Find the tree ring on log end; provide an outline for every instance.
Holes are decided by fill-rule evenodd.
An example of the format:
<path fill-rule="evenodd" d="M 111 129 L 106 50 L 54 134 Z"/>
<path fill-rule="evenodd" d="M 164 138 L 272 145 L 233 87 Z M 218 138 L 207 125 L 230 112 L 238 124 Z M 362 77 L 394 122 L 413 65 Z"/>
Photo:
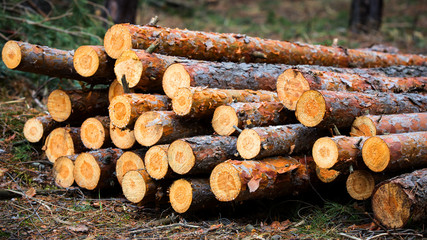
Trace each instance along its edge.
<path fill-rule="evenodd" d="M 227 202 L 236 199 L 239 194 L 241 190 L 242 184 L 240 179 L 239 172 L 234 168 L 232 164 L 228 163 L 221 163 L 214 168 L 210 176 L 210 183 L 211 189 L 215 196 L 219 201 Z"/>
<path fill-rule="evenodd" d="M 122 154 L 118 159 L 116 163 L 116 174 L 118 181 L 121 185 L 123 178 L 123 177 L 127 172 L 135 170 L 144 169 L 144 165 L 143 161 L 140 156 L 133 152 L 129 151 L 127 151 Z"/>
<path fill-rule="evenodd" d="M 40 141 L 43 136 L 44 132 L 43 123 L 42 125 L 41 121 L 36 118 L 32 118 L 25 122 L 23 131 L 25 138 L 30 142 L 35 143 Z"/>
<path fill-rule="evenodd" d="M 328 137 L 324 137 L 319 139 L 314 143 L 312 150 L 313 159 L 320 168 L 330 168 L 334 166 L 337 162 L 339 153 L 338 152 L 338 147 L 336 143 L 331 139 Z"/>
<path fill-rule="evenodd" d="M 81 46 L 75 51 L 73 59 L 73 64 L 75 69 L 77 73 L 84 77 L 89 77 L 95 74 L 98 69 L 99 65 L 99 57 L 96 51 L 90 46 Z"/>
<path fill-rule="evenodd" d="M 374 122 L 369 118 L 365 116 L 360 116 L 355 119 L 352 125 L 350 135 L 353 136 L 376 136 L 376 128 Z"/>
<path fill-rule="evenodd" d="M 55 121 L 60 122 L 66 121 L 70 116 L 72 111 L 72 106 L 71 101 L 67 93 L 61 90 L 54 90 L 49 96 L 48 98 L 47 107 L 50 114 Z"/>
<path fill-rule="evenodd" d="M 137 171 L 129 171 L 123 176 L 122 183 L 122 189 L 124 196 L 125 194 L 126 199 L 134 203 L 138 203 L 142 201 L 145 196 L 147 188 L 146 183 L 142 175 Z"/>
<path fill-rule="evenodd" d="M 161 115 L 159 113 L 152 111 L 148 111 L 150 112 L 145 112 L 140 115 L 135 123 L 134 130 L 135 137 L 139 144 L 143 146 L 152 146 L 156 144 L 161 138 L 163 134 L 163 124 L 159 120 L 161 119 Z"/>
<path fill-rule="evenodd" d="M 320 180 L 325 183 L 329 183 L 333 181 L 342 174 L 338 171 L 333 169 L 320 168 L 320 167 L 316 165 L 316 174 L 319 180 Z"/>
<path fill-rule="evenodd" d="M 351 197 L 357 200 L 365 200 L 371 197 L 373 191 L 375 187 L 375 181 L 373 177 L 369 172 L 362 170 L 356 170 L 349 175 L 347 179 L 346 184 L 347 191 Z"/>
<path fill-rule="evenodd" d="M 255 130 L 251 129 L 244 129 L 240 134 L 237 140 L 237 149 L 242 158 L 247 159 L 251 159 L 256 157 L 259 153 L 261 149 L 261 139 L 257 132 Z"/>
<path fill-rule="evenodd" d="M 99 182 L 101 172 L 98 163 L 94 157 L 89 153 L 81 153 L 76 159 L 74 166 L 74 172 L 73 170 L 75 180 L 78 186 L 86 189 L 91 190 L 95 189 Z"/>
<path fill-rule="evenodd" d="M 108 96 L 109 97 L 109 101 L 111 104 L 112 99 L 117 96 L 125 94 L 124 93 L 123 87 L 117 80 L 117 79 L 110 84 Z"/>
<path fill-rule="evenodd" d="M 170 145 L 167 152 L 168 160 L 169 165 L 173 171 L 179 174 L 185 174 L 189 172 L 193 167 L 195 164 L 195 157 L 192 149 L 189 143 L 186 142 L 182 140 L 177 140 L 170 144 Z"/>
<path fill-rule="evenodd" d="M 237 115 L 234 109 L 230 106 L 220 106 L 215 109 L 212 120 L 212 126 L 215 132 L 223 136 L 228 136 L 234 133 L 236 130 L 233 126 L 239 127 L 239 120 Z"/>
<path fill-rule="evenodd" d="M 131 117 L 132 108 L 128 98 L 122 95 L 120 96 L 116 96 L 111 102 L 109 108 L 109 116 L 111 121 L 113 125 L 119 128 L 125 128 L 129 122 Z"/>
<path fill-rule="evenodd" d="M 58 158 L 55 162 L 53 166 L 53 176 L 55 180 L 56 185 L 57 185 L 63 188 L 67 188 L 71 187 L 74 182 L 74 177 L 73 173 L 74 169 L 74 165 L 72 160 L 66 156 L 63 156 Z"/>
<path fill-rule="evenodd" d="M 100 149 L 104 143 L 105 141 L 105 137 L 106 133 L 103 125 L 98 119 L 94 118 L 88 118 L 82 123 L 81 128 L 80 135 L 81 133 L 81 139 L 85 147 L 89 148 L 90 149 Z"/>
<path fill-rule="evenodd" d="M 173 110 L 176 114 L 180 116 L 184 116 L 190 113 L 192 107 L 193 101 L 193 94 L 190 89 L 186 88 L 181 88 L 176 91 L 176 95 L 172 99 L 172 106 Z"/>
<path fill-rule="evenodd" d="M 4 46 L 2 50 L 2 59 L 5 64 L 9 69 L 13 69 L 19 66 L 19 65 L 21 61 L 22 57 L 21 49 L 19 45 L 16 41 L 8 41 Z"/>
<path fill-rule="evenodd" d="M 296 69 L 287 69 L 278 77 L 276 86 L 277 90 L 278 97 L 285 107 L 290 110 L 295 110 L 297 102 L 300 97 L 305 91 L 310 90 L 310 86 L 308 82 L 300 71 Z"/>
<path fill-rule="evenodd" d="M 171 205 L 174 210 L 179 213 L 183 213 L 187 211 L 190 207 L 192 202 L 193 195 L 192 194 L 192 187 L 190 183 L 186 180 L 182 179 L 179 179 L 174 182 L 171 186 L 169 192 L 169 197 Z"/>
<path fill-rule="evenodd" d="M 325 100 L 320 92 L 314 90 L 310 90 L 303 93 L 297 102 L 296 111 L 295 113 L 298 120 L 304 125 L 308 127 L 312 127 L 316 126 L 321 123 L 325 115 L 326 111 L 326 104 Z"/>
<path fill-rule="evenodd" d="M 120 85 L 121 84 L 122 86 L 121 78 L 122 80 L 123 75 L 125 75 L 126 81 L 128 84 L 130 89 L 131 88 L 136 87 L 141 79 L 141 78 L 144 66 L 134 51 L 130 50 L 127 50 L 123 52 L 123 54 L 117 60 L 115 63 L 114 71 L 117 79 Z"/>
<path fill-rule="evenodd" d="M 49 135 L 46 140 L 45 146 L 46 148 L 45 152 L 47 157 L 50 162 L 55 163 L 56 159 L 62 156 L 74 155 L 74 145 L 73 140 L 71 136 L 68 131 L 64 128 L 55 128 Z"/>
<path fill-rule="evenodd" d="M 127 149 L 131 148 L 134 144 L 136 140 L 135 141 L 134 131 L 129 129 L 121 129 L 112 125 L 112 123 L 110 123 L 110 137 L 114 145 L 119 148 L 123 149 Z"/>
<path fill-rule="evenodd" d="M 117 25 L 112 26 L 107 32 L 104 37 L 104 45 L 106 53 L 112 58 L 115 59 L 119 58 L 120 56 L 125 50 L 132 49 L 132 42 L 131 35 L 128 28 L 119 24 L 115 24 Z"/>
<path fill-rule="evenodd" d="M 167 154 L 167 150 L 166 149 L 159 146 L 152 146 L 146 153 L 144 160 L 147 173 L 153 178 L 157 180 L 164 178 L 168 171 L 169 167 Z"/>
<path fill-rule="evenodd" d="M 165 93 L 169 98 L 174 98 L 178 89 L 181 88 L 189 88 L 191 83 L 190 80 L 190 76 L 186 69 L 184 68 L 182 64 L 176 63 L 168 67 L 164 73 L 162 82 L 162 86 Z"/>
<path fill-rule="evenodd" d="M 364 162 L 369 169 L 375 172 L 380 172 L 384 170 L 388 165 L 390 161 L 390 151 L 386 143 L 381 138 L 377 137 L 372 137 L 367 139 L 363 145 L 362 150 L 362 157 Z"/>

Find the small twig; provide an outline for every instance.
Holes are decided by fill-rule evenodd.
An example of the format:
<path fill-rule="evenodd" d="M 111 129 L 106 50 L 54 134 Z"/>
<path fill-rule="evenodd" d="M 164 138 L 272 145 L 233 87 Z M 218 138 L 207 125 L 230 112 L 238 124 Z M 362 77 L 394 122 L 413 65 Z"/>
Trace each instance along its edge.
<path fill-rule="evenodd" d="M 243 130 L 234 125 L 233 124 L 233 128 L 240 133 L 243 131 Z"/>
<path fill-rule="evenodd" d="M 13 100 L 4 102 L 0 102 L 0 105 L 9 104 L 16 103 L 20 103 L 25 101 L 25 97 L 23 97 L 16 100 Z"/>
<path fill-rule="evenodd" d="M 387 233 L 387 234 L 395 239 L 402 239 L 401 237 L 399 238 L 394 235 L 385 227 L 383 226 L 374 218 L 367 212 L 365 212 L 365 216 L 366 215 L 378 226 Z"/>
<path fill-rule="evenodd" d="M 158 24 L 159 19 L 157 15 L 152 18 L 151 19 L 147 25 L 150 26 L 156 26 L 157 22 Z"/>
<path fill-rule="evenodd" d="M 356 237 L 343 233 L 338 233 L 338 235 L 351 239 L 356 240 L 363 240 L 360 238 Z"/>
<path fill-rule="evenodd" d="M 121 80 L 122 85 L 123 87 L 124 93 L 130 93 L 128 82 L 126 81 L 126 77 L 123 73 Z"/>
<path fill-rule="evenodd" d="M 160 45 L 160 41 L 161 40 L 157 39 L 146 49 L 146 52 L 150 54 L 154 52 L 156 48 Z"/>
<path fill-rule="evenodd" d="M 333 124 L 333 128 L 335 135 L 340 136 L 338 135 L 342 135 L 341 134 L 339 130 L 335 124 Z"/>
<path fill-rule="evenodd" d="M 423 236 L 422 234 L 410 233 L 393 233 L 393 235 L 404 236 L 414 236 L 422 238 Z M 385 236 L 390 235 L 387 233 L 380 233 L 382 234 L 375 235 L 371 237 L 366 238 L 366 240 L 369 240 Z"/>
<path fill-rule="evenodd" d="M 141 229 L 136 230 L 128 232 L 130 234 L 140 233 L 145 232 L 149 232 L 154 230 L 168 228 L 180 226 L 184 227 L 193 228 L 202 228 L 199 226 L 191 225 L 183 223 L 174 223 L 174 224 L 158 226 L 157 227 L 153 227 Z"/>

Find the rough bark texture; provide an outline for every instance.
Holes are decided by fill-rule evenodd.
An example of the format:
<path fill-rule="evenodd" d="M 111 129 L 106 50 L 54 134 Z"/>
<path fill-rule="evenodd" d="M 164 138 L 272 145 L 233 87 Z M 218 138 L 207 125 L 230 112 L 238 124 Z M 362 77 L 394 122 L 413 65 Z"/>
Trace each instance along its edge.
<path fill-rule="evenodd" d="M 306 126 L 313 127 L 313 126 L 322 127 L 330 127 L 334 125 L 339 128 L 342 127 L 350 127 L 356 117 L 367 114 L 372 114 L 376 115 L 385 114 L 410 113 L 423 112 L 427 111 L 427 96 L 415 94 L 402 94 L 384 93 L 368 94 L 353 92 L 343 92 L 321 91 L 309 90 L 304 93 L 298 101 L 296 111 L 297 119 Z"/>
<path fill-rule="evenodd" d="M 47 115 L 44 115 L 32 118 L 26 121 L 23 131 L 24 136 L 30 143 L 44 142 L 48 134 L 54 129 L 63 125 L 64 124 L 54 121 L 50 114 L 45 114 Z"/>
<path fill-rule="evenodd" d="M 97 116 L 95 117 L 86 119 L 81 126 L 81 139 L 86 148 L 91 149 L 97 149 L 111 147 L 112 143 L 110 138 L 110 134 L 109 130 L 110 122 L 109 118 L 106 116 Z"/>
<path fill-rule="evenodd" d="M 261 158 L 279 155 L 286 155 L 296 153 L 309 152 L 311 149 L 315 141 L 320 137 L 328 135 L 328 132 L 320 129 L 312 128 L 308 128 L 300 124 L 292 124 L 287 125 L 264 127 L 257 127 L 250 129 L 245 129 L 239 136 L 237 142 L 237 149 L 241 157 L 245 159 Z"/>
<path fill-rule="evenodd" d="M 362 154 L 363 160 L 368 168 L 375 172 L 388 171 L 397 171 L 407 169 L 414 169 L 423 167 L 427 167 L 427 132 L 414 132 L 412 133 L 407 133 L 383 135 L 372 137 L 366 140 L 362 148 Z"/>
<path fill-rule="evenodd" d="M 80 128 L 74 127 L 63 127 L 61 128 L 57 128 L 52 131 L 46 139 L 45 145 L 43 146 L 42 150 L 45 150 L 46 156 L 53 164 L 58 157 L 71 155 L 85 151 L 87 149 L 82 142 L 80 136 Z"/>
<path fill-rule="evenodd" d="M 353 136 L 370 136 L 383 135 L 393 133 L 401 133 L 423 131 L 427 131 L 427 115 L 426 111 L 421 113 L 403 114 L 379 115 L 367 115 L 356 118 L 352 125 L 350 134 Z"/>
<path fill-rule="evenodd" d="M 194 59 L 201 59 L 215 61 L 248 62 L 261 62 L 272 63 L 321 65 L 345 67 L 380 67 L 394 65 L 424 65 L 426 61 L 426 57 L 417 55 L 389 54 L 370 51 L 365 51 L 335 47 L 330 47 L 256 38 L 238 34 L 230 34 L 212 33 L 147 26 L 142 26 L 127 24 L 116 25 L 109 29 L 104 38 L 104 45 L 108 54 L 113 58 L 117 58 L 123 50 L 134 48 L 145 49 L 158 39 L 159 45 L 156 52 L 171 55 L 188 57 Z M 111 45 L 116 43 L 116 47 Z"/>
<path fill-rule="evenodd" d="M 101 78 L 105 78 L 106 80 L 105 85 L 115 79 L 114 68 L 114 60 L 109 57 L 106 53 L 103 46 L 81 46 L 75 51 L 73 61 L 73 65 L 78 74 L 84 77 Z"/>
<path fill-rule="evenodd" d="M 401 175 L 378 184 L 372 197 L 372 207 L 375 218 L 381 222 L 385 226 L 389 228 L 403 228 L 409 221 L 414 222 L 422 221 L 427 218 L 426 211 L 427 213 L 427 169 L 425 168 L 410 173 Z"/>

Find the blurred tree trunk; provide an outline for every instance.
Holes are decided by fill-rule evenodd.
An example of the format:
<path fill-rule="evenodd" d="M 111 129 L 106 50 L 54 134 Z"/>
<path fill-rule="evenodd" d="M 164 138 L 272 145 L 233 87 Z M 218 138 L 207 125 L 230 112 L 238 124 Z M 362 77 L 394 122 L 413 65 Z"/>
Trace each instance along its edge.
<path fill-rule="evenodd" d="M 383 0 L 352 0 L 350 18 L 350 30 L 356 33 L 365 32 L 365 33 L 373 31 L 378 31 L 380 28 L 382 18 L 383 4 Z"/>
<path fill-rule="evenodd" d="M 137 7 L 138 5 L 138 0 L 106 0 L 105 2 L 105 6 L 111 16 L 113 21 L 115 24 L 120 23 L 135 23 Z"/>

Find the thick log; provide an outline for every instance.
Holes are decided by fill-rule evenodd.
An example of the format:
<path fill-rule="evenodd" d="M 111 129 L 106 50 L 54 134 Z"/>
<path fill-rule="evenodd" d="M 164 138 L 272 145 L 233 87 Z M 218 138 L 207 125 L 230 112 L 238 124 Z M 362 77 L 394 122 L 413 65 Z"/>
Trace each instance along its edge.
<path fill-rule="evenodd" d="M 77 73 L 73 65 L 73 59 L 74 51 L 68 51 L 52 48 L 46 46 L 34 45 L 29 43 L 10 40 L 4 46 L 2 52 L 2 59 L 6 66 L 10 69 L 46 75 L 52 77 L 65 78 L 77 80 L 86 82 L 90 84 L 108 84 L 115 78 L 108 79 L 101 77 L 84 77 Z"/>
<path fill-rule="evenodd" d="M 427 112 L 420 113 L 401 114 L 381 115 L 368 115 L 357 117 L 354 121 L 352 125 L 350 135 L 353 136 L 372 136 L 389 134 L 394 133 L 401 133 L 423 131 L 427 131 Z"/>
<path fill-rule="evenodd" d="M 262 158 L 280 155 L 288 155 L 295 153 L 309 152 L 315 141 L 320 137 L 328 135 L 326 131 L 320 129 L 310 128 L 304 126 L 300 124 L 288 124 L 290 125 L 285 125 L 265 127 L 258 127 L 243 130 L 240 134 L 237 141 L 237 149 L 241 157 L 245 159 Z"/>
<path fill-rule="evenodd" d="M 349 174 L 346 183 L 346 187 L 347 191 L 352 198 L 358 200 L 365 200 L 371 197 L 373 193 L 375 188 L 375 184 L 391 178 L 397 175 L 395 174 L 388 174 L 383 172 L 377 173 L 372 172 L 365 170 L 356 170 Z"/>
<path fill-rule="evenodd" d="M 423 112 L 427 111 L 427 96 L 416 94 L 404 94 L 382 93 L 369 94 L 354 92 L 339 92 L 310 90 L 303 93 L 298 101 L 295 114 L 298 120 L 304 125 L 310 127 L 323 127 L 327 128 L 334 125 L 339 128 L 344 127 L 351 127 L 352 124 L 356 117 L 369 113 L 375 115 L 386 114 L 409 113 Z"/>
<path fill-rule="evenodd" d="M 75 51 L 73 61 L 73 65 L 78 74 L 84 77 L 91 77 L 104 78 L 109 82 L 115 78 L 114 69 L 114 60 L 107 55 L 105 51 L 103 46 L 91 46 L 81 46 Z"/>
<path fill-rule="evenodd" d="M 170 109 L 170 100 L 167 96 L 163 95 L 159 95 L 130 93 L 117 96 L 112 100 L 110 106 L 108 107 L 110 119 L 113 125 L 119 128 L 124 128 L 128 126 L 132 126 L 137 119 L 143 112 L 157 110 L 166 110 Z"/>
<path fill-rule="evenodd" d="M 62 156 L 67 156 L 76 154 L 84 151 L 88 149 L 83 145 L 80 136 L 80 128 L 74 127 L 64 127 L 60 128 L 55 128 L 47 137 L 44 145 L 42 150 L 45 150 L 46 156 L 50 162 L 55 163 L 56 159 Z"/>
<path fill-rule="evenodd" d="M 107 96 L 107 89 L 96 89 L 92 90 L 85 91 L 81 90 L 73 90 L 67 91 L 59 90 L 55 90 L 49 95 L 47 105 L 48 110 L 50 114 L 55 121 L 62 122 L 78 121 L 82 122 L 89 117 L 93 117 L 97 115 L 107 115 L 109 102 Z"/>
<path fill-rule="evenodd" d="M 216 166 L 210 176 L 210 184 L 212 191 L 217 199 L 223 202 L 248 200 L 248 199 L 271 198 L 286 195 L 296 195 L 310 189 L 310 183 L 316 184 L 315 169 L 315 165 L 311 158 L 298 157 L 294 158 L 290 157 L 275 157 L 275 158 L 258 161 L 243 161 L 229 160 Z"/>
<path fill-rule="evenodd" d="M 143 146 L 151 146 L 158 144 L 169 143 L 177 139 L 182 138 L 208 134 L 212 133 L 213 131 L 206 122 L 204 125 L 203 121 L 198 121 L 196 122 L 183 119 L 178 116 L 172 111 L 148 111 L 150 112 L 145 112 L 140 115 L 135 123 L 134 130 L 135 137 L 139 144 Z"/>
<path fill-rule="evenodd" d="M 50 114 L 45 114 L 47 115 L 44 115 L 32 118 L 26 121 L 23 130 L 24 137 L 30 142 L 32 143 L 43 142 L 49 133 L 54 129 L 64 124 L 54 121 Z"/>
<path fill-rule="evenodd" d="M 116 163 L 116 174 L 119 184 L 122 184 L 123 177 L 126 173 L 130 171 L 135 170 L 145 169 L 144 163 L 143 160 L 147 151 L 146 149 L 139 149 L 141 150 L 128 151 L 124 152 L 118 159 Z"/>
<path fill-rule="evenodd" d="M 84 121 L 81 126 L 80 136 L 83 143 L 86 148 L 91 149 L 97 149 L 110 147 L 112 145 L 110 137 L 109 127 L 111 122 L 107 116 L 97 116 L 95 117 L 89 118 Z"/>
<path fill-rule="evenodd" d="M 231 136 L 199 136 L 195 137 L 182 139 L 177 140 L 170 144 L 167 152 L 169 165 L 174 172 L 180 174 L 205 174 L 210 172 L 216 165 L 229 159 L 237 157 L 237 151 L 236 147 L 237 137 Z"/>
<path fill-rule="evenodd" d="M 115 167 L 117 159 L 123 154 L 123 151 L 119 149 L 107 148 L 109 149 L 100 149 L 88 152 L 82 153 L 77 157 L 74 163 L 74 170 L 73 172 L 75 180 L 78 186 L 89 190 L 110 188 L 115 186 L 117 181 L 116 177 L 114 175 Z"/>
<path fill-rule="evenodd" d="M 215 197 L 215 195 L 211 192 L 209 183 L 209 179 L 180 179 L 175 181 L 174 181 L 169 190 L 169 200 L 173 209 L 179 213 L 184 213 L 189 211 L 193 211 L 210 207 L 215 206 L 218 202 Z"/>
<path fill-rule="evenodd" d="M 414 222 L 422 221 L 427 218 L 427 187 L 427 169 L 425 168 L 410 173 L 401 175 L 383 182 L 378 185 L 374 191 L 372 198 L 372 208 L 375 218 L 380 221 L 381 224 L 389 228 L 403 228 L 409 221 Z"/>
<path fill-rule="evenodd" d="M 54 163 L 52 170 L 52 174 L 56 185 L 63 188 L 68 188 L 72 186 L 74 182 L 74 173 L 73 175 L 74 167 L 74 162 L 78 156 L 76 153 L 75 155 L 58 157 Z"/>
<path fill-rule="evenodd" d="M 139 169 L 141 170 L 136 170 L 127 172 L 123 177 L 122 184 L 122 189 L 123 193 L 127 200 L 134 203 L 139 203 L 144 202 L 144 203 L 156 200 L 158 193 L 158 185 L 148 174 L 144 169 Z"/>
<path fill-rule="evenodd" d="M 114 58 L 118 58 L 123 51 L 131 48 L 144 49 L 148 48 L 153 42 L 157 40 L 159 44 L 156 52 L 168 55 L 181 56 L 190 58 L 215 61 L 248 62 L 282 63 L 295 65 L 300 64 L 321 65 L 345 67 L 375 67 L 397 65 L 425 65 L 426 57 L 420 55 L 398 54 L 390 54 L 371 51 L 366 51 L 350 49 L 346 49 L 339 47 L 330 47 L 256 38 L 238 34 L 213 33 L 164 28 L 153 26 L 142 26 L 127 24 L 117 24 L 110 28 L 107 32 L 104 38 L 104 45 L 108 55 Z"/>
<path fill-rule="evenodd" d="M 127 128 L 125 129 L 121 129 L 112 125 L 111 121 L 110 124 L 110 130 L 109 128 L 110 133 L 110 137 L 112 141 L 115 146 L 121 149 L 128 149 L 133 147 L 136 141 L 133 130 Z"/>
<path fill-rule="evenodd" d="M 222 105 L 227 105 L 234 102 L 262 102 L 277 101 L 277 94 L 273 92 L 260 90 L 259 91 L 247 90 L 214 89 L 192 88 L 180 88 L 172 100 L 172 108 L 175 113 L 180 116 L 185 116 L 191 118 L 196 118 L 211 117 L 213 114 L 216 108 Z"/>
<path fill-rule="evenodd" d="M 279 76 L 277 80 L 277 89 L 278 97 L 288 110 L 295 110 L 298 99 L 305 91 L 312 90 L 348 91 L 364 92 L 371 91 L 376 91 L 396 93 L 407 92 L 427 92 L 427 77 L 412 77 L 396 78 L 374 75 L 363 75 L 347 73 L 339 73 L 328 71 L 307 70 L 297 69 L 287 69 L 284 73 Z"/>
<path fill-rule="evenodd" d="M 168 160 L 167 151 L 169 147 L 169 144 L 162 145 L 158 145 L 150 147 L 145 156 L 144 161 L 147 173 L 154 179 L 159 180 L 163 179 L 178 178 L 178 175 L 172 171 L 172 170 L 169 166 Z"/>
<path fill-rule="evenodd" d="M 362 157 L 364 162 L 369 169 L 375 172 L 390 171 L 396 171 L 414 168 L 418 168 L 427 167 L 427 132 L 415 132 L 411 133 L 407 133 L 382 135 L 371 137 L 364 142 L 362 149 Z"/>

